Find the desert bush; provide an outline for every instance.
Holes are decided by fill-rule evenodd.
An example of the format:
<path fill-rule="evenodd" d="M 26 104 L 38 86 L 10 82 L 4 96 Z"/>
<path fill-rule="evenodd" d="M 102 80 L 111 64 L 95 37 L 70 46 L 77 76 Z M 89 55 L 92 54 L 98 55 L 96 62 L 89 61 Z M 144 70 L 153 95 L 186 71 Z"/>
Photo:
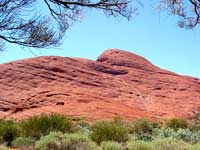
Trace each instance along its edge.
<path fill-rule="evenodd" d="M 154 138 L 152 134 L 150 133 L 145 133 L 141 134 L 130 134 L 129 136 L 129 140 L 133 140 L 138 141 L 136 140 L 148 141 L 152 141 Z"/>
<path fill-rule="evenodd" d="M 191 144 L 198 143 L 200 140 L 200 131 L 192 131 L 189 129 L 184 129 L 178 128 L 180 129 L 176 130 L 169 128 L 163 128 L 159 129 L 154 129 L 153 135 L 154 139 L 159 138 L 159 139 L 171 137 L 172 138 L 185 141 L 186 142 L 193 143 Z"/>
<path fill-rule="evenodd" d="M 12 141 L 18 136 L 19 136 L 20 132 L 20 129 L 17 123 L 13 120 L 0 120 L 0 137 L 2 138 L 0 138 L 2 141 L 0 142 L 6 142 L 8 146 L 10 146 Z"/>
<path fill-rule="evenodd" d="M 126 126 L 123 121 L 119 120 L 114 120 L 112 121 L 103 121 L 97 122 L 93 125 L 92 130 L 91 136 L 92 140 L 98 143 L 99 144 L 103 141 L 111 141 L 124 142 L 128 140 L 128 136 L 129 132 L 127 127 Z"/>
<path fill-rule="evenodd" d="M 77 125 L 77 129 L 78 128 L 76 132 L 82 135 L 89 137 L 89 136 L 91 133 L 91 129 L 89 127 L 85 126 L 84 127 L 79 125 Z"/>
<path fill-rule="evenodd" d="M 146 119 L 139 119 L 137 120 L 132 123 L 132 127 L 130 131 L 136 139 L 141 140 L 151 140 L 152 138 L 152 132 L 154 127 L 153 123 L 149 121 Z"/>
<path fill-rule="evenodd" d="M 89 124 L 86 120 L 80 120 L 76 122 L 76 125 L 83 127 L 91 128 L 90 122 Z"/>
<path fill-rule="evenodd" d="M 199 124 L 195 122 L 191 122 L 188 128 L 192 131 L 200 131 L 200 124 Z"/>
<path fill-rule="evenodd" d="M 134 120 L 133 125 L 132 132 L 135 133 L 139 134 L 146 133 L 151 133 L 153 128 L 153 124 L 149 121 L 146 119 L 139 119 L 135 121 Z"/>
<path fill-rule="evenodd" d="M 127 144 L 127 150 L 154 150 L 151 142 L 137 141 L 129 141 Z"/>
<path fill-rule="evenodd" d="M 10 149 L 6 147 L 1 147 L 0 145 L 0 150 L 10 150 Z"/>
<path fill-rule="evenodd" d="M 166 127 L 171 128 L 177 130 L 179 128 L 180 128 L 184 129 L 189 127 L 189 124 L 187 120 L 182 118 L 175 118 L 168 120 L 166 123 Z"/>
<path fill-rule="evenodd" d="M 177 137 L 177 131 L 173 130 L 175 129 L 167 128 L 159 128 L 161 129 L 157 128 L 153 130 L 153 135 L 154 139 L 161 139 L 170 137 L 174 138 Z"/>
<path fill-rule="evenodd" d="M 60 143 L 59 139 L 64 135 L 60 132 L 52 132 L 48 135 L 44 136 L 41 137 L 39 141 L 36 142 L 35 147 L 37 150 L 46 150 L 50 149 L 52 145 L 60 144 Z M 55 150 L 57 150 L 56 148 Z"/>
<path fill-rule="evenodd" d="M 161 139 L 153 141 L 153 146 L 154 150 L 187 150 L 191 149 L 191 146 L 181 140 L 179 140 L 171 138 L 167 138 L 165 139 Z"/>
<path fill-rule="evenodd" d="M 175 138 L 185 141 L 185 142 L 196 143 L 200 141 L 200 131 L 192 131 L 188 129 L 178 129 L 177 132 L 177 134 Z"/>
<path fill-rule="evenodd" d="M 39 116 L 35 116 L 27 120 L 22 121 L 21 124 L 21 128 L 23 129 L 24 133 L 24 135 L 30 137 L 34 137 L 38 138 L 44 135 L 46 135 L 53 131 L 59 131 L 64 133 L 68 132 L 72 132 L 73 130 L 73 125 L 72 120 L 64 116 L 58 114 L 46 115 L 42 114 L 44 115 Z"/>
<path fill-rule="evenodd" d="M 196 144 L 192 145 L 190 149 L 188 150 L 200 150 L 200 144 Z"/>
<path fill-rule="evenodd" d="M 64 137 L 63 143 L 66 145 L 69 150 L 97 150 L 100 148 L 95 144 L 97 143 L 92 142 L 88 137 L 78 134 L 65 134 Z"/>
<path fill-rule="evenodd" d="M 37 141 L 35 146 L 36 150 L 98 150 L 99 148 L 94 142 L 90 141 L 87 137 L 77 134 L 64 134 L 56 132 L 53 132 L 49 134 L 49 135 L 41 137 L 41 138 L 38 142 Z"/>
<path fill-rule="evenodd" d="M 86 123 L 85 118 L 82 117 L 82 118 L 77 121 L 76 124 L 75 129 L 74 130 L 78 133 L 85 136 L 89 136 L 91 131 L 91 126 L 87 121 Z"/>
<path fill-rule="evenodd" d="M 121 145 L 119 143 L 111 141 L 105 141 L 101 143 L 101 150 L 121 150 Z"/>
<path fill-rule="evenodd" d="M 12 141 L 12 146 L 19 148 L 20 148 L 20 150 L 23 150 L 21 149 L 25 150 L 29 149 L 29 147 L 33 147 L 35 143 L 36 140 L 30 137 L 17 137 L 16 139 Z"/>

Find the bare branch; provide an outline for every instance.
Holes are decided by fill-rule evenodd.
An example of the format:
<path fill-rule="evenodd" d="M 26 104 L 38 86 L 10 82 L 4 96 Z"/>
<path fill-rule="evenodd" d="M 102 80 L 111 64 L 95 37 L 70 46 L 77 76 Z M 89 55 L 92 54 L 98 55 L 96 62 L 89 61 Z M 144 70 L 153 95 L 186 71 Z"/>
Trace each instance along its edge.
<path fill-rule="evenodd" d="M 179 26 L 184 28 L 191 29 L 195 27 L 199 24 L 200 24 L 200 1 L 198 0 L 160 0 L 160 3 L 159 7 L 162 11 L 164 9 L 169 11 L 173 15 L 175 15 L 179 17 L 180 18 L 179 25 Z"/>
<path fill-rule="evenodd" d="M 64 36 L 66 31 L 68 28 L 70 23 L 77 21 L 82 14 L 82 10 L 85 8 L 92 9 L 96 9 L 103 10 L 105 14 L 116 17 L 121 16 L 129 19 L 133 12 L 127 0 L 102 0 L 95 2 L 96 1 L 84 0 L 45 0 L 41 1 L 37 0 L 0 0 L 0 37 L 1 41 L 4 41 L 10 43 L 18 44 L 26 47 L 43 48 L 52 46 L 56 46 L 60 44 L 60 42 Z M 38 12 L 34 12 L 28 13 L 31 9 L 34 10 L 37 2 L 46 6 L 47 10 L 47 14 L 39 14 Z M 24 16 L 27 12 L 27 14 L 24 18 Z"/>
<path fill-rule="evenodd" d="M 12 43 L 27 47 L 44 48 L 54 46 L 58 46 L 63 38 L 70 24 L 74 22 L 79 20 L 83 13 L 85 9 L 95 9 L 103 11 L 107 16 L 121 17 L 125 18 L 130 19 L 133 13 L 137 12 L 137 7 L 133 8 L 134 4 L 142 5 L 140 0 L 131 0 L 133 1 L 125 0 L 42 0 L 0 0 L 0 40 L 8 43 Z M 200 24 L 200 0 L 158 0 L 159 5 L 161 10 L 167 10 L 173 15 L 179 16 L 180 20 L 179 22 L 179 26 L 184 28 L 191 29 L 195 27 Z M 40 8 L 44 8 L 46 9 L 44 13 L 36 12 L 38 3 L 44 5 Z"/>

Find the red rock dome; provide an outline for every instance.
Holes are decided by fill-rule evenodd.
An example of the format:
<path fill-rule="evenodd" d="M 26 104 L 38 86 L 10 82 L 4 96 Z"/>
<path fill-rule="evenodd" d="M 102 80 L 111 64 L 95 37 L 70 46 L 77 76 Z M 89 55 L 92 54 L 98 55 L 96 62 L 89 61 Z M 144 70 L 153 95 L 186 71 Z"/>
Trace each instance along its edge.
<path fill-rule="evenodd" d="M 52 56 L 37 57 L 29 59 L 21 60 L 3 64 L 0 65 L 0 118 L 7 118 L 24 119 L 34 115 L 38 115 L 42 113 L 50 113 L 55 112 L 71 116 L 84 116 L 90 121 L 109 118 L 116 116 L 120 116 L 130 120 L 143 117 L 153 119 L 157 119 L 177 117 L 183 117 L 188 118 L 193 115 L 193 111 L 200 107 L 200 80 L 196 78 L 183 76 L 158 68 L 142 57 L 126 51 L 112 49 L 106 51 L 98 57 L 97 61 L 75 58 L 71 58 Z"/>

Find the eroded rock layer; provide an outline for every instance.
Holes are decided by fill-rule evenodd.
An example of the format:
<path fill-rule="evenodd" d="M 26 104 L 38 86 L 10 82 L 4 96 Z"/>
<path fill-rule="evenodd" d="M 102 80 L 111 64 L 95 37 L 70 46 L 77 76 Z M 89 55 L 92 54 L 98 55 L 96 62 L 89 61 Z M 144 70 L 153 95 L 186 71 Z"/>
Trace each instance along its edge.
<path fill-rule="evenodd" d="M 142 117 L 153 119 L 180 117 L 188 118 L 192 116 L 194 111 L 200 107 L 200 79 L 180 75 L 158 68 L 142 57 L 126 51 L 113 49 L 106 51 L 98 57 L 97 61 L 77 58 L 69 58 L 53 56 L 38 57 L 34 58 L 16 61 L 0 65 L 0 118 L 6 118 L 25 119 L 34 115 L 38 115 L 42 113 L 50 113 L 54 112 L 72 116 L 84 116 L 91 121 L 119 116 L 130 120 Z"/>

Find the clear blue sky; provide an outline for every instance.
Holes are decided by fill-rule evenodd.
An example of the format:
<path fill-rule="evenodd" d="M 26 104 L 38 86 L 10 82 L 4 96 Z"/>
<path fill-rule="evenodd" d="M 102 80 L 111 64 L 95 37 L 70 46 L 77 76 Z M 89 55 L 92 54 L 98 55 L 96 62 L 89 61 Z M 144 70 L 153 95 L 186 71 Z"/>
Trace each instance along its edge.
<path fill-rule="evenodd" d="M 84 15 L 84 19 L 80 22 L 77 22 L 68 30 L 66 38 L 63 43 L 59 48 L 45 49 L 33 50 L 35 49 L 22 49 L 16 45 L 6 45 L 6 51 L 0 53 L 0 63 L 2 63 L 25 58 L 36 57 L 29 50 L 33 51 L 37 56 L 46 55 L 55 55 L 73 57 L 81 57 L 95 60 L 104 50 L 111 48 L 116 48 L 130 51 L 144 57 L 159 67 L 173 71 L 177 73 L 191 76 L 200 77 L 200 27 L 198 27 L 193 30 L 186 30 L 178 28 L 176 18 L 170 16 L 164 13 L 160 14 L 145 4 L 143 8 L 140 9 L 140 14 L 136 16 L 129 22 L 125 20 L 105 17 L 103 13 L 95 10 L 89 11 Z"/>

